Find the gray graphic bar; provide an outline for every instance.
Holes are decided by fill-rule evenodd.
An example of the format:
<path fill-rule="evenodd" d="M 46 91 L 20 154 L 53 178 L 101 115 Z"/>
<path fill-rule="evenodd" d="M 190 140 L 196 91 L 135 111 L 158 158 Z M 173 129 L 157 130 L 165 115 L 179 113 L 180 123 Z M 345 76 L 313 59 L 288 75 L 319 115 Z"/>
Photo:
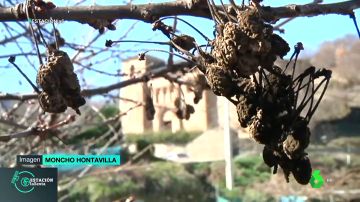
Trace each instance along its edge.
<path fill-rule="evenodd" d="M 40 155 L 17 155 L 16 159 L 17 165 L 41 165 L 42 163 L 42 156 Z"/>

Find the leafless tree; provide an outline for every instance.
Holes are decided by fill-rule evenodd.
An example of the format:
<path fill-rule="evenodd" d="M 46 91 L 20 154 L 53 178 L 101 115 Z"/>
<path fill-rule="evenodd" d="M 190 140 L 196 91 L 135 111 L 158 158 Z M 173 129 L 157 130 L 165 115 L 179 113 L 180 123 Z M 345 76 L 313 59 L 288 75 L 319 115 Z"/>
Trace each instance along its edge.
<path fill-rule="evenodd" d="M 286 87 L 293 89 L 294 99 L 288 108 L 294 121 L 288 127 L 294 129 L 295 125 L 307 124 L 319 104 L 314 100 L 314 92 L 319 91 L 314 83 L 315 79 L 326 78 L 319 83 L 326 86 L 329 79 L 329 71 L 316 71 L 313 67 L 298 75 L 291 74 L 295 67 L 297 58 L 301 50 L 301 44 L 297 44 L 292 58 L 296 61 L 281 68 L 290 70 L 290 75 L 285 74 L 285 70 L 273 67 L 274 58 L 284 56 L 289 50 L 288 43 L 272 32 L 281 28 L 272 25 L 281 19 L 305 16 L 312 17 L 329 14 L 349 15 L 356 23 L 354 10 L 360 8 L 360 1 L 354 0 L 329 4 L 321 4 L 317 1 L 309 4 L 274 7 L 262 6 L 260 0 L 253 0 L 247 5 L 239 5 L 230 0 L 228 4 L 215 4 L 212 0 L 176 1 L 162 3 L 134 4 L 130 2 L 112 6 L 80 5 L 88 1 L 79 1 L 73 5 L 58 7 L 52 3 L 47 3 L 41 0 L 7 1 L 2 3 L 0 9 L 0 21 L 7 36 L 0 41 L 0 45 L 15 45 L 20 51 L 16 54 L 1 53 L 0 58 L 9 59 L 3 66 L 23 70 L 23 65 L 17 65 L 16 58 L 25 58 L 30 66 L 37 71 L 37 85 L 33 85 L 35 93 L 22 94 L 0 93 L 1 110 L 0 123 L 6 126 L 0 139 L 1 164 L 10 164 L 18 153 L 42 152 L 42 148 L 50 153 L 53 149 L 60 148 L 70 151 L 80 150 L 74 146 L 65 144 L 63 139 L 82 130 L 84 125 L 94 124 L 100 116 L 102 124 L 108 126 L 106 132 L 98 138 L 84 142 L 83 153 L 100 140 L 106 140 L 105 146 L 119 144 L 122 134 L 118 121 L 118 117 L 126 115 L 126 111 L 109 118 L 104 117 L 93 102 L 86 102 L 82 99 L 100 95 L 113 102 L 120 98 L 114 91 L 136 83 L 146 82 L 154 78 L 163 77 L 172 82 L 196 88 L 197 83 L 184 83 L 172 74 L 179 71 L 188 72 L 197 67 L 206 77 L 208 84 L 216 95 L 225 97 L 238 107 L 239 114 L 243 113 L 244 107 L 248 100 L 242 96 L 255 91 L 267 99 L 274 99 L 276 90 L 269 87 L 278 78 L 292 77 Z M 117 57 L 121 59 L 130 53 L 139 53 L 139 60 L 146 59 L 146 53 L 153 51 L 169 53 L 168 66 L 159 71 L 136 75 L 128 80 L 123 80 L 104 86 L 90 87 L 84 72 L 93 72 L 100 76 L 121 77 L 125 75 L 122 71 L 110 72 L 102 66 L 111 58 Z M 300 141 L 300 147 L 290 151 L 291 145 L 297 138 L 295 134 L 291 136 L 277 137 L 276 141 L 284 142 L 284 147 L 290 147 L 276 157 L 271 153 L 280 149 L 268 145 L 276 140 L 263 139 L 257 127 L 263 123 L 264 111 L 248 109 L 253 114 L 238 118 L 242 126 L 249 126 L 253 131 L 253 138 L 260 143 L 269 146 L 264 151 L 271 159 L 264 159 L 269 166 L 282 166 L 287 176 L 292 171 L 300 183 L 307 183 L 309 177 L 295 172 L 297 161 L 291 166 L 285 166 L 284 158 L 308 163 L 303 152 L 309 143 Z M 133 40 L 127 40 L 136 29 L 136 22 L 127 28 L 120 37 L 109 39 L 100 48 L 93 44 L 117 28 L 117 20 L 129 19 L 146 23 L 152 23 L 155 33 L 162 33 L 169 40 L 162 42 L 149 42 L 148 38 Z M 79 30 L 86 26 L 90 26 L 99 31 L 97 35 L 86 42 L 69 43 L 63 36 L 63 31 L 55 23 L 43 25 L 42 21 L 46 22 L 61 21 L 73 21 L 78 23 Z M 196 28 L 196 22 L 190 23 L 178 16 L 191 16 L 211 20 L 216 24 L 214 40 L 209 38 Z M 166 48 L 153 50 L 121 49 L 121 44 L 130 42 L 149 43 L 170 47 L 170 52 Z M 198 44 L 195 36 L 177 33 L 176 22 L 181 22 L 188 25 L 203 38 L 205 45 Z M 88 106 L 87 110 L 92 113 L 84 113 L 80 116 L 65 116 L 74 113 L 69 110 L 65 112 L 67 107 L 73 108 L 79 115 L 82 110 L 82 106 Z M 134 103 L 134 107 L 152 105 L 138 100 L 126 100 Z M 24 52 L 22 42 L 30 43 L 33 48 Z M 233 42 L 239 43 L 238 52 L 234 53 L 231 47 Z M 302 100 L 298 97 L 300 90 L 307 90 Z M 175 24 L 169 25 L 164 23 L 166 19 L 174 19 Z M 175 56 L 184 61 L 177 63 L 172 62 Z M 305 118 L 299 115 L 305 108 L 307 112 Z M 241 41 L 238 36 L 245 37 L 245 42 Z M 66 52 L 74 53 L 71 59 Z M 218 66 L 229 67 L 226 71 Z M 352 66 L 343 61 L 341 65 Z M 336 61 L 330 60 L 330 66 Z M 352 52 L 348 57 L 355 57 Z M 241 67 L 235 66 L 241 63 Z"/>

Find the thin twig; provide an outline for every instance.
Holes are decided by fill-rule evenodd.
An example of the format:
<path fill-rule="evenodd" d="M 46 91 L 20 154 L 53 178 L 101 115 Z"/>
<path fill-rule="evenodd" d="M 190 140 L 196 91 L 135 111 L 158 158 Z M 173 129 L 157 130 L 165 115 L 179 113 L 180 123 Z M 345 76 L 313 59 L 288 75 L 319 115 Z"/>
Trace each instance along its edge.
<path fill-rule="evenodd" d="M 30 2 L 29 0 L 26 0 L 25 8 L 26 12 L 27 19 L 29 22 L 31 33 L 33 37 L 33 38 L 36 48 L 39 61 L 40 64 L 43 65 L 43 62 L 42 61 L 40 52 L 37 40 L 34 33 L 34 28 L 33 28 L 31 19 L 29 15 L 28 9 L 30 5 L 29 6 Z"/>
<path fill-rule="evenodd" d="M 40 91 L 32 82 L 22 70 L 16 65 L 14 61 L 15 61 L 15 57 L 10 57 L 8 61 L 15 66 L 15 67 L 27 81 L 32 87 L 37 94 L 40 94 Z"/>
<path fill-rule="evenodd" d="M 356 29 L 357 33 L 360 39 L 360 32 L 357 22 L 356 17 L 354 13 L 354 12 L 350 14 L 350 18 L 352 18 Z"/>

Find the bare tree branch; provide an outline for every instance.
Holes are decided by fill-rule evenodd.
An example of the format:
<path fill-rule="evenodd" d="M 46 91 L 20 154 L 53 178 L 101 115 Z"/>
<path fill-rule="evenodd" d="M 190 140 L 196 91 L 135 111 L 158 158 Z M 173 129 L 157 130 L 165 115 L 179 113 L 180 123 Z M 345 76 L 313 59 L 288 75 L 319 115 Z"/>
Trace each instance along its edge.
<path fill-rule="evenodd" d="M 21 125 L 17 123 L 14 121 L 4 119 L 0 118 L 0 123 L 16 127 L 22 129 L 26 129 L 27 127 L 23 125 Z"/>
<path fill-rule="evenodd" d="M 12 139 L 16 138 L 20 138 L 29 136 L 34 135 L 36 136 L 37 135 L 43 134 L 51 130 L 53 130 L 68 124 L 75 121 L 75 116 L 73 115 L 69 115 L 66 119 L 49 127 L 40 127 L 42 126 L 35 127 L 31 127 L 23 131 L 17 133 L 5 135 L 1 135 L 0 138 L 0 142 L 6 142 Z"/>
<path fill-rule="evenodd" d="M 201 0 L 195 1 L 177 1 L 161 3 L 132 5 L 106 6 L 89 6 L 59 7 L 49 10 L 45 14 L 35 13 L 37 19 L 47 19 L 51 18 L 69 21 L 75 21 L 85 23 L 90 19 L 130 19 L 139 20 L 147 22 L 153 22 L 162 17 L 180 15 L 188 15 L 198 17 L 211 18 L 209 10 L 206 3 Z M 291 5 L 280 7 L 262 7 L 265 19 L 269 21 L 274 21 L 283 18 L 306 16 L 314 16 L 326 14 L 341 14 L 345 15 L 350 14 L 356 9 L 360 8 L 360 1 L 356 0 L 342 2 L 329 4 L 317 4 L 295 5 Z M 0 21 L 23 21 L 27 20 L 22 4 L 17 4 L 16 6 L 7 8 L 0 8 Z M 226 9 L 230 5 L 225 5 Z"/>
<path fill-rule="evenodd" d="M 360 1 L 356 0 L 347 1 L 343 2 L 328 4 L 316 4 L 312 3 L 304 5 L 290 5 L 282 7 L 273 8 L 267 7 L 269 8 L 263 8 L 266 10 L 265 14 L 268 18 L 265 17 L 265 19 L 270 20 L 278 20 L 282 18 L 297 17 L 311 17 L 319 15 L 332 14 L 336 14 L 347 15 L 353 13 L 354 10 L 360 8 Z"/>
<path fill-rule="evenodd" d="M 174 72 L 183 68 L 191 66 L 192 65 L 188 62 L 181 62 L 170 67 L 166 67 L 159 70 L 157 69 L 156 71 L 148 72 L 136 78 L 130 79 L 113 84 L 108 86 L 91 89 L 87 89 L 83 90 L 81 94 L 84 96 L 89 97 L 96 95 L 105 94 L 113 90 L 118 89 L 134 84 L 141 82 L 142 82 L 146 79 L 158 78 L 170 72 Z M 23 100 L 36 99 L 38 94 L 17 95 L 5 93 L 6 94 L 0 94 L 0 100 Z"/>

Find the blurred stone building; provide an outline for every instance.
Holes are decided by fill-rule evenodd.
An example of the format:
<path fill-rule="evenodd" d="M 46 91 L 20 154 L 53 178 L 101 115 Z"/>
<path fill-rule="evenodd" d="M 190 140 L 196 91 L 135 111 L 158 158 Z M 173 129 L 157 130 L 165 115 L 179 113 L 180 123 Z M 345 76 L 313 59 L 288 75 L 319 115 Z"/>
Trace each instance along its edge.
<path fill-rule="evenodd" d="M 154 131 L 169 130 L 175 132 L 180 130 L 195 131 L 204 131 L 219 126 L 219 111 L 217 105 L 217 97 L 209 90 L 203 91 L 203 98 L 196 104 L 194 104 L 194 94 L 192 90 L 184 84 L 180 86 L 176 83 L 172 83 L 164 77 L 149 80 L 147 86 L 142 82 L 120 89 L 120 98 L 119 105 L 121 112 L 127 112 L 127 116 L 122 116 L 122 125 L 124 133 L 141 133 Z M 126 74 L 124 80 L 136 77 L 150 71 L 154 72 L 163 70 L 166 66 L 165 62 L 157 58 L 150 56 L 146 56 L 146 60 L 140 62 L 137 57 L 124 61 L 122 68 L 122 72 Z M 174 102 L 176 98 L 182 96 L 186 104 L 190 104 L 195 108 L 195 113 L 191 114 L 189 120 L 182 119 L 178 119 L 175 113 L 175 106 Z M 156 112 L 153 120 L 146 119 L 146 110 L 144 105 L 135 108 L 129 111 L 128 110 L 136 105 L 135 101 L 144 103 L 146 96 L 150 91 Z M 181 81 L 190 82 L 195 78 L 195 73 L 189 73 L 181 77 Z"/>

